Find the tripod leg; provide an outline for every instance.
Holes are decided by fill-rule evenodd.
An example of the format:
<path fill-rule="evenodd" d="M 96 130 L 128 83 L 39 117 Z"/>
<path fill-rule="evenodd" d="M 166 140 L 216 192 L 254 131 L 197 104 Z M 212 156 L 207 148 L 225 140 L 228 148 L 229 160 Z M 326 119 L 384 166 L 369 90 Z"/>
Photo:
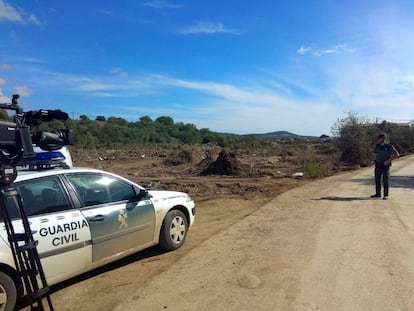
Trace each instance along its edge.
<path fill-rule="evenodd" d="M 28 303 L 32 310 L 44 311 L 43 300 L 46 297 L 49 310 L 54 310 L 49 293 L 49 288 L 40 259 L 37 249 L 38 242 L 34 240 L 29 221 L 24 209 L 23 203 L 19 194 L 15 189 L 1 189 L 1 194 L 0 205 L 10 245 L 16 268 L 20 276 L 25 287 Z M 23 227 L 24 233 L 16 233 L 13 224 L 13 222 L 7 209 L 7 198 L 12 199 L 13 205 L 17 210 Z"/>

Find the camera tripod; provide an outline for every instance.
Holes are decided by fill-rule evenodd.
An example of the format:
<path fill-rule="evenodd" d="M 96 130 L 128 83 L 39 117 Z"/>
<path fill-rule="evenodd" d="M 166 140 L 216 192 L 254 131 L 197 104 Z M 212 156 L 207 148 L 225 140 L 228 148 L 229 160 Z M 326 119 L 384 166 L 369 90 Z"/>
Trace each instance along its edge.
<path fill-rule="evenodd" d="M 47 310 L 54 311 L 49 292 L 50 291 L 40 259 L 37 249 L 38 241 L 34 240 L 27 215 L 23 207 L 23 203 L 19 194 L 15 188 L 3 186 L 0 189 L 0 207 L 9 242 L 18 276 L 19 281 L 24 287 L 26 294 L 27 302 L 32 311 L 42 311 Z M 11 201 L 12 203 L 9 208 L 15 208 L 17 211 L 18 219 L 12 219 L 6 203 Z M 42 301 L 46 298 L 48 309 L 46 309 Z M 20 231 L 16 232 L 15 227 Z"/>
<path fill-rule="evenodd" d="M 0 120 L 0 215 L 2 215 L 15 265 L 17 272 L 17 286 L 24 287 L 30 309 L 44 311 L 43 299 L 46 298 L 49 310 L 53 310 L 48 287 L 37 249 L 38 241 L 34 240 L 29 221 L 23 207 L 23 203 L 18 191 L 11 186 L 17 176 L 16 166 L 22 161 L 34 158 L 33 144 L 46 151 L 59 150 L 62 146 L 73 144 L 73 137 L 70 129 L 65 129 L 50 131 L 39 131 L 31 132 L 30 127 L 39 125 L 43 122 L 48 122 L 55 119 L 62 120 L 69 120 L 68 114 L 60 110 L 52 110 L 24 111 L 18 102 L 19 94 L 14 94 L 10 103 L 0 103 L 0 109 L 15 111 L 13 122 L 6 120 Z M 12 203 L 13 207 L 17 211 L 18 219 L 12 219 L 8 209 L 8 203 Z M 19 232 L 14 229 L 16 224 Z"/>

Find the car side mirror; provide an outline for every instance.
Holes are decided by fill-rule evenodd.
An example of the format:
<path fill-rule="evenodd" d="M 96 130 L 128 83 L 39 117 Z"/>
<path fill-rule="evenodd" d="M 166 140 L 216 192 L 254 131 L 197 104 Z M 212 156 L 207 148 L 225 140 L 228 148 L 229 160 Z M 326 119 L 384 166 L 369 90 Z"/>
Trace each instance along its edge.
<path fill-rule="evenodd" d="M 140 200 L 146 198 L 150 197 L 149 196 L 148 190 L 144 189 L 141 189 L 139 195 L 138 195 L 140 199 Z"/>
<path fill-rule="evenodd" d="M 138 202 L 148 197 L 149 195 L 148 190 L 144 189 L 143 189 L 137 188 L 139 189 L 136 189 L 137 194 L 134 198 L 133 197 L 131 201 Z"/>

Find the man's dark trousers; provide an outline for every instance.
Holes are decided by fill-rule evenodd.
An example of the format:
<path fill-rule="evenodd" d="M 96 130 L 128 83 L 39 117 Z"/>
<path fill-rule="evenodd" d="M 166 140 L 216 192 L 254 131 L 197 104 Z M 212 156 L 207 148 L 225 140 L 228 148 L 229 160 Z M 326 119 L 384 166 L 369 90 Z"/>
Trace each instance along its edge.
<path fill-rule="evenodd" d="M 378 167 L 375 167 L 375 177 L 376 189 L 376 193 L 377 195 L 381 195 L 381 178 L 383 182 L 384 192 L 384 196 L 388 196 L 389 194 L 389 184 L 390 168 L 389 166 L 383 167 L 385 166 L 380 167 L 376 166 Z"/>

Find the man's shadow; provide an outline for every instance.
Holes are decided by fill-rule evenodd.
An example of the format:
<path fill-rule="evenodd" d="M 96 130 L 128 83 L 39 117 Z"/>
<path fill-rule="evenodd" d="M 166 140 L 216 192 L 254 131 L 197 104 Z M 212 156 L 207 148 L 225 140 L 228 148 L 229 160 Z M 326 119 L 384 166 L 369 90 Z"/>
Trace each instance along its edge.
<path fill-rule="evenodd" d="M 373 200 L 376 198 L 366 197 L 341 197 L 333 196 L 330 196 L 326 197 L 322 197 L 318 199 L 313 199 L 316 200 L 321 200 L 338 201 L 346 202 L 355 201 L 362 201 L 369 200 Z"/>

